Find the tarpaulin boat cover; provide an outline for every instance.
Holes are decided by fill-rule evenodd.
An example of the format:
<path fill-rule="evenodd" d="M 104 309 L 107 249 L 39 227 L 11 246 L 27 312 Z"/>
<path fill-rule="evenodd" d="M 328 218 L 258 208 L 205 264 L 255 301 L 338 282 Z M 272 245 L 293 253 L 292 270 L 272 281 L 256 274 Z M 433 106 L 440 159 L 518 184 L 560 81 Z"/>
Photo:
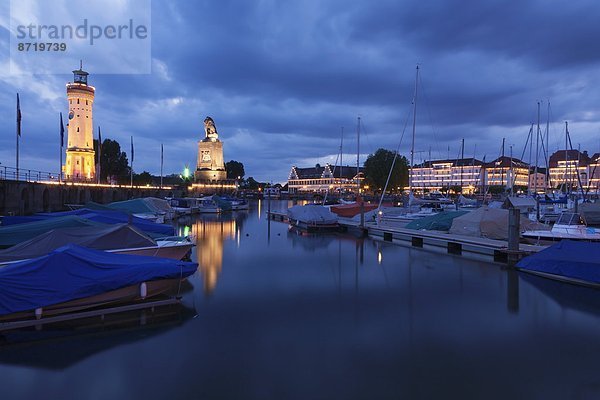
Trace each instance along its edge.
<path fill-rule="evenodd" d="M 367 203 L 361 200 L 355 203 L 335 205 L 331 206 L 331 212 L 336 214 L 341 217 L 351 218 L 361 213 L 361 211 L 366 212 L 374 210 L 378 208 L 378 205 L 376 204 Z"/>
<path fill-rule="evenodd" d="M 77 216 L 92 221 L 107 224 L 127 223 L 130 221 L 134 226 L 148 234 L 154 238 L 164 236 L 174 236 L 174 229 L 171 225 L 160 224 L 130 215 L 124 212 L 113 210 L 93 210 L 85 208 L 70 211 L 50 213 L 39 213 L 32 216 L 25 216 L 21 217 L 15 216 L 2 217 L 2 225 L 7 226 L 17 224 L 22 224 L 68 216 Z"/>
<path fill-rule="evenodd" d="M 508 210 L 495 208 L 481 207 L 453 219 L 449 233 L 453 234 L 478 237 L 482 237 L 499 240 L 508 240 Z M 520 220 L 520 231 L 551 229 L 545 225 L 531 221 L 523 216 Z"/>
<path fill-rule="evenodd" d="M 517 267 L 521 269 L 542 272 L 569 278 L 573 278 L 591 283 L 600 284 L 600 244 L 592 242 L 564 240 L 547 248 L 535 254 L 525 257 L 517 263 Z"/>
<path fill-rule="evenodd" d="M 412 221 L 404 227 L 408 229 L 423 230 L 432 230 L 443 231 L 447 232 L 451 228 L 453 219 L 468 213 L 468 211 L 444 211 L 432 216 L 423 217 Z"/>
<path fill-rule="evenodd" d="M 137 198 L 139 199 L 134 199 L 116 202 L 114 202 L 104 205 L 93 202 L 88 202 L 85 206 L 86 208 L 104 210 L 114 210 L 121 211 L 129 213 L 156 213 L 160 211 L 151 203 L 147 201 L 143 198 Z"/>
<path fill-rule="evenodd" d="M 68 301 L 92 296 L 147 281 L 163 279 L 187 277 L 195 272 L 198 264 L 163 258 L 142 256 L 114 254 L 73 245 L 66 245 L 42 257 L 9 265 L 0 269 L 0 315 L 30 310 Z"/>
<path fill-rule="evenodd" d="M 231 211 L 232 209 L 232 205 L 231 201 L 227 200 L 216 195 L 213 195 L 212 198 L 217 204 L 222 211 Z"/>
<path fill-rule="evenodd" d="M 315 204 L 309 204 L 305 205 L 299 205 L 293 206 L 288 209 L 288 218 L 311 224 L 334 224 L 338 222 L 338 216 L 334 214 L 326 207 Z"/>
<path fill-rule="evenodd" d="M 600 203 L 590 203 L 586 202 L 579 205 L 579 211 L 583 217 L 585 221 L 588 226 L 600 226 Z"/>
<path fill-rule="evenodd" d="M 36 236 L 54 229 L 72 227 L 106 227 L 106 225 L 73 215 L 35 221 L 28 223 L 6 226 L 0 226 L 0 248 L 6 248 L 28 240 Z"/>
<path fill-rule="evenodd" d="M 70 243 L 89 248 L 104 250 L 120 249 L 142 247 L 156 246 L 156 242 L 137 229 L 130 225 L 124 224 L 118 224 L 116 225 L 106 225 L 102 227 L 93 226 L 89 227 L 61 228 L 51 230 L 35 237 L 4 250 L 0 250 L 0 262 L 9 262 L 34 258 L 45 255 L 54 250 Z"/>

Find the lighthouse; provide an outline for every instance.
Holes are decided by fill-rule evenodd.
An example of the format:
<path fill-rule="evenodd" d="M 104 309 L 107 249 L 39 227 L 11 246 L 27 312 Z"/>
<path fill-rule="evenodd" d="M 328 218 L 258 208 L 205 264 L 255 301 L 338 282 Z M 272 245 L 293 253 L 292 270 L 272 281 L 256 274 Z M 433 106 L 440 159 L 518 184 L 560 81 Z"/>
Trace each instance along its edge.
<path fill-rule="evenodd" d="M 96 176 L 95 167 L 95 153 L 93 143 L 93 105 L 95 93 L 95 87 L 88 85 L 88 72 L 84 71 L 80 63 L 80 68 L 73 71 L 74 77 L 72 82 L 66 84 L 69 110 L 68 117 L 68 135 L 66 155 L 66 162 L 64 169 L 66 180 L 71 181 L 90 181 L 95 180 Z"/>

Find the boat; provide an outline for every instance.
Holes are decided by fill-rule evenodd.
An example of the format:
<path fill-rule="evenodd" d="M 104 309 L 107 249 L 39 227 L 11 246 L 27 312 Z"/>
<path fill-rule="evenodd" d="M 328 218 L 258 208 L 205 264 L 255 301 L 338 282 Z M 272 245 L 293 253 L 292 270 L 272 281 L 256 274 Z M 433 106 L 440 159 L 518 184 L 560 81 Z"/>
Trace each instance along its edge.
<path fill-rule="evenodd" d="M 558 241 L 565 239 L 584 241 L 600 241 L 600 229 L 593 228 L 587 226 L 584 220 L 579 213 L 569 212 L 562 212 L 557 221 L 550 230 L 526 230 L 520 235 L 524 238 L 536 243 L 546 243 Z"/>
<path fill-rule="evenodd" d="M 163 258 L 114 254 L 70 244 L 57 249 L 44 256 L 8 265 L 0 269 L 0 330 L 9 329 L 23 320 L 32 320 L 42 324 L 44 318 L 67 313 L 72 313 L 91 308 L 111 306 L 124 303 L 139 302 L 166 292 L 170 290 L 196 271 L 199 264 Z"/>
<path fill-rule="evenodd" d="M 195 199 L 187 198 L 166 198 L 170 206 L 175 212 L 179 216 L 185 215 L 189 215 L 197 212 L 198 210 L 196 204 Z"/>
<path fill-rule="evenodd" d="M 165 220 L 172 220 L 174 216 L 175 212 L 166 200 L 157 198 L 147 197 L 149 198 L 140 198 L 123 201 L 114 202 L 106 204 L 101 204 L 93 202 L 89 202 L 85 204 L 85 208 L 97 210 L 114 210 L 124 212 L 140 218 L 146 219 L 158 223 L 164 223 Z"/>
<path fill-rule="evenodd" d="M 378 205 L 365 202 L 362 197 L 358 196 L 357 200 L 351 203 L 332 205 L 330 207 L 331 212 L 338 215 L 339 217 L 352 218 L 362 212 L 366 212 L 374 210 L 378 208 Z"/>
<path fill-rule="evenodd" d="M 169 225 L 156 223 L 145 219 L 139 218 L 121 211 L 111 210 L 95 210 L 84 208 L 71 211 L 48 213 L 40 213 L 29 216 L 13 216 L 3 217 L 0 229 L 0 248 L 5 247 L 4 242 L 7 241 L 12 245 L 31 238 L 52 229 L 59 227 L 66 227 L 73 226 L 117 224 L 126 223 L 131 224 L 153 238 L 169 237 L 174 235 L 174 228 Z M 10 225 L 20 225 L 18 226 L 8 226 Z M 19 240 L 14 236 L 17 235 Z"/>
<path fill-rule="evenodd" d="M 245 199 L 236 198 L 227 196 L 220 196 L 221 200 L 229 202 L 231 209 L 231 211 L 237 211 L 248 210 L 249 208 L 249 204 L 247 200 Z"/>
<path fill-rule="evenodd" d="M 295 205 L 288 209 L 287 213 L 290 226 L 302 230 L 309 232 L 334 231 L 339 230 L 338 216 L 330 211 L 327 207 L 316 204 Z"/>
<path fill-rule="evenodd" d="M 582 241 L 568 240 L 563 240 L 535 254 L 526 257 L 520 260 L 516 266 L 521 271 L 565 282 L 597 288 L 600 288 L 600 244 Z"/>
<path fill-rule="evenodd" d="M 54 250 L 70 243 L 93 249 L 107 251 L 113 253 L 152 256 L 176 259 L 180 260 L 188 254 L 194 245 L 188 238 L 180 237 L 167 238 L 160 240 L 154 240 L 133 226 L 125 224 L 117 224 L 99 227 L 95 226 L 87 227 L 61 228 L 51 230 L 4 250 L 0 250 L 0 264 L 13 263 L 42 256 Z"/>
<path fill-rule="evenodd" d="M 266 187 L 264 190 L 263 194 L 263 198 L 280 199 L 281 193 L 280 188 L 278 187 Z"/>
<path fill-rule="evenodd" d="M 199 213 L 219 213 L 223 210 L 218 200 L 217 196 L 213 195 L 214 196 L 207 196 L 195 199 L 195 203 Z"/>

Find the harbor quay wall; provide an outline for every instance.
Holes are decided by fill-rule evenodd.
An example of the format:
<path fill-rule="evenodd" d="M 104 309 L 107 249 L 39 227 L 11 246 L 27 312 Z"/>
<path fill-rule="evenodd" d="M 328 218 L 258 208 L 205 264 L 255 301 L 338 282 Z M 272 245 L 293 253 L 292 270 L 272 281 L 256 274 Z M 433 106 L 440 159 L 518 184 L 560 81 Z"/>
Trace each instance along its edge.
<path fill-rule="evenodd" d="M 69 204 L 77 204 L 82 205 L 90 201 L 102 204 L 136 198 L 149 197 L 181 197 L 185 195 L 183 190 L 174 188 L 165 188 L 161 189 L 153 187 L 108 186 L 63 183 L 63 184 L 54 183 L 54 184 L 35 182 L 0 180 L 0 215 L 28 215 L 40 212 L 52 212 L 69 210 Z"/>

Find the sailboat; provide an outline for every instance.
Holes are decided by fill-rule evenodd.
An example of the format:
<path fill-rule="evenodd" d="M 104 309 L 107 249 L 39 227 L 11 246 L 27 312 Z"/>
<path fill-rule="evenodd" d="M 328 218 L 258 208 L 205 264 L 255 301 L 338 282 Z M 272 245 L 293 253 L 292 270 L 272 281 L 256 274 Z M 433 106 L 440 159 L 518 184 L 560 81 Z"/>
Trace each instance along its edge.
<path fill-rule="evenodd" d="M 358 117 L 357 122 L 357 162 L 356 167 L 357 193 L 355 202 L 337 205 L 332 205 L 330 208 L 331 212 L 341 217 L 348 218 L 352 218 L 362 213 L 374 210 L 378 207 L 377 204 L 365 203 L 360 194 L 360 121 L 360 117 Z"/>

